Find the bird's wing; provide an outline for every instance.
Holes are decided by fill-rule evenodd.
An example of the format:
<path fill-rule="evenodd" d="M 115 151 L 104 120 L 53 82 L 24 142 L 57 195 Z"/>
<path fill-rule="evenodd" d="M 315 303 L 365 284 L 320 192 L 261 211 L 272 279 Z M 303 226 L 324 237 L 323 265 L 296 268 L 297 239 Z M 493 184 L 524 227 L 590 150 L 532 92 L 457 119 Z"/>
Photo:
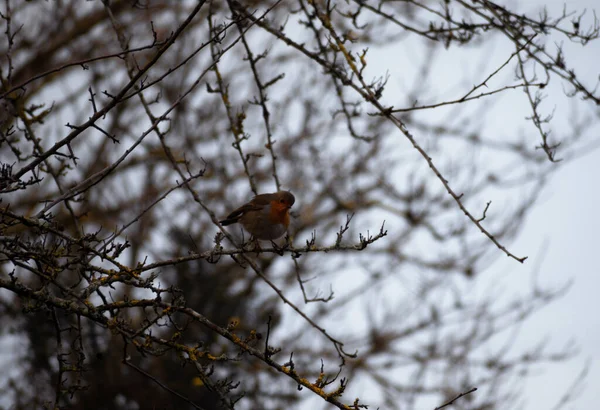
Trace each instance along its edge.
<path fill-rule="evenodd" d="M 263 206 L 259 206 L 251 203 L 248 203 L 244 205 L 231 212 L 227 217 L 227 219 L 236 219 L 245 213 L 249 211 L 252 211 L 259 210 L 263 209 Z"/>
<path fill-rule="evenodd" d="M 272 200 L 274 200 L 274 195 L 272 194 L 259 194 L 261 195 L 256 195 L 247 205 L 257 206 L 262 207 L 269 205 Z"/>
<path fill-rule="evenodd" d="M 255 196 L 249 203 L 245 204 L 231 212 L 226 218 L 225 220 L 219 222 L 224 225 L 227 225 L 238 222 L 238 219 L 245 213 L 251 211 L 258 211 L 262 210 L 265 206 L 269 205 L 272 199 L 273 195 L 271 194 L 261 194 Z"/>

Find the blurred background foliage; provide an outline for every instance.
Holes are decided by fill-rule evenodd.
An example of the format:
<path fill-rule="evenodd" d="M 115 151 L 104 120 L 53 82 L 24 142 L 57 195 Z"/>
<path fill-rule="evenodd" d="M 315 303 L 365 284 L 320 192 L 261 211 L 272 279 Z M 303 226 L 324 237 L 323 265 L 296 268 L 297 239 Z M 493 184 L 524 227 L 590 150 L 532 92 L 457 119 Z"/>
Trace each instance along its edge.
<path fill-rule="evenodd" d="M 0 406 L 13 409 L 52 408 L 88 409 L 213 408 L 268 409 L 370 405 L 374 408 L 433 408 L 472 388 L 480 389 L 455 402 L 456 408 L 505 409 L 521 404 L 524 378 L 539 366 L 570 359 L 576 351 L 570 346 L 555 351 L 536 338 L 525 351 L 510 348 L 526 319 L 565 292 L 527 279 L 520 294 L 504 295 L 498 287 L 482 287 L 479 277 L 507 252 L 525 258 L 510 246 L 551 174 L 591 146 L 590 130 L 598 126 L 598 89 L 579 78 L 561 49 L 550 49 L 553 39 L 584 45 L 598 38 L 598 22 L 582 14 L 527 16 L 489 1 L 181 1 L 27 2 L 6 0 L 2 5 L 0 116 L 2 172 L 0 214 L 0 328 L 6 371 L 0 382 Z M 263 242 L 261 250 L 234 251 L 244 239 L 238 227 L 222 232 L 215 222 L 254 194 L 289 189 L 296 196 L 287 248 L 281 251 Z M 505 250 L 500 249 L 459 209 L 458 200 Z M 558 123 L 567 117 L 570 132 L 554 136 L 551 114 Z M 564 90 L 549 104 L 543 98 L 554 89 Z M 183 307 L 199 314 L 220 328 L 218 332 Z M 258 349 L 264 357 L 249 354 L 245 345 Z M 447 180 L 456 197 L 449 195 L 441 180 Z M 427 157 L 436 165 L 440 177 L 430 170 Z M 291 371 L 277 372 L 273 361 Z M 288 377 L 295 372 L 306 384 Z M 513 118 L 505 106 L 517 107 Z"/>

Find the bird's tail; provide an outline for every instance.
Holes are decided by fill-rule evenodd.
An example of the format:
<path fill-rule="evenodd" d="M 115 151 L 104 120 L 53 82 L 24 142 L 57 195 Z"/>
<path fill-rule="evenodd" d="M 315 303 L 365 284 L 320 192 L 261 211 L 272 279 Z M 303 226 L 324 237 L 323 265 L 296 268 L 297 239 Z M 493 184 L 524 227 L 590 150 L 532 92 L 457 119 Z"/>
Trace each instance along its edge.
<path fill-rule="evenodd" d="M 238 222 L 239 221 L 239 217 L 233 217 L 229 216 L 225 219 L 218 222 L 223 226 L 227 226 Z"/>

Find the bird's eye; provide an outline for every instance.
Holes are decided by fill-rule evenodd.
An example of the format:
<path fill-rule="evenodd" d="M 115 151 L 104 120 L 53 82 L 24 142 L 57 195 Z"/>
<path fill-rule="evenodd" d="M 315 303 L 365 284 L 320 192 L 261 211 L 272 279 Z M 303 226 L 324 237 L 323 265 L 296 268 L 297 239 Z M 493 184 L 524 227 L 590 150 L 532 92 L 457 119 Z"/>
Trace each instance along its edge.
<path fill-rule="evenodd" d="M 285 199 L 281 199 L 280 202 L 281 203 L 285 203 Z"/>

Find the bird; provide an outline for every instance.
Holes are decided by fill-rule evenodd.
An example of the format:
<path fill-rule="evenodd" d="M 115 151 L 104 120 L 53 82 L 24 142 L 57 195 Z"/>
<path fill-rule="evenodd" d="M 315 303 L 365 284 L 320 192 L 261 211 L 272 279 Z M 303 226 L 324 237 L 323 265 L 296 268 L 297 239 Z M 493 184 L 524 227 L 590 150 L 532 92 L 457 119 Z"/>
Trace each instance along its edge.
<path fill-rule="evenodd" d="M 256 239 L 263 240 L 273 240 L 279 238 L 285 234 L 290 222 L 290 217 L 289 213 L 290 209 L 295 202 L 295 197 L 290 191 L 279 191 L 274 193 L 262 194 L 257 195 L 250 201 L 231 212 L 225 219 L 220 221 L 220 225 L 227 226 L 239 222 L 244 228 L 248 232 Z"/>

